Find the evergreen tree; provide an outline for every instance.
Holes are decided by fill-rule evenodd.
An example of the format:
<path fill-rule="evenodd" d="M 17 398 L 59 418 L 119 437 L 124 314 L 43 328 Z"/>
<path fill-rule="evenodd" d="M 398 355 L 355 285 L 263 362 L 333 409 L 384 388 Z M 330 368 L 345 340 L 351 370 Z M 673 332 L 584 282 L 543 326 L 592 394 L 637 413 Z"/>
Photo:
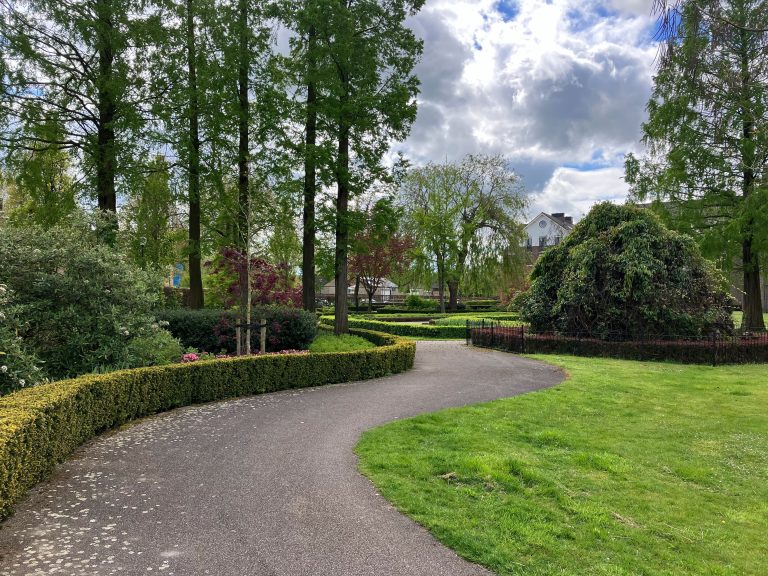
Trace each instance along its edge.
<path fill-rule="evenodd" d="M 742 330 L 764 330 L 760 282 L 761 252 L 768 250 L 768 114 L 768 4 L 759 0 L 688 0 L 657 3 L 667 38 L 654 82 L 654 92 L 648 105 L 649 119 L 642 127 L 649 154 L 641 160 L 629 155 L 625 170 L 634 196 L 640 200 L 652 199 L 666 204 L 673 220 L 682 228 L 697 235 L 706 253 L 719 258 L 726 268 L 736 263 L 742 267 L 744 295 Z"/>

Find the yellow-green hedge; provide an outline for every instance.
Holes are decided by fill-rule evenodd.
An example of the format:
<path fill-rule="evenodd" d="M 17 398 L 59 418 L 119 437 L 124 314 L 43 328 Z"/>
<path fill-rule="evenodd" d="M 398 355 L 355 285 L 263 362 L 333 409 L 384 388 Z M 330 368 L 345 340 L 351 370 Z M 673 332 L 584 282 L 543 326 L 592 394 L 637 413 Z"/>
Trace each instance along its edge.
<path fill-rule="evenodd" d="M 54 467 L 82 443 L 100 432 L 137 418 L 186 405 L 274 391 L 373 378 L 408 370 L 414 363 L 415 343 L 389 335 L 362 330 L 351 330 L 380 346 L 374 349 L 339 353 L 297 355 L 276 355 L 215 360 L 121 371 L 100 375 L 89 375 L 34 387 L 0 398 L 0 519 L 10 515 L 14 505 L 31 486 L 48 476 Z"/>
<path fill-rule="evenodd" d="M 383 320 L 377 320 L 349 317 L 348 322 L 349 326 L 357 328 L 378 331 L 400 336 L 406 336 L 420 338 L 462 339 L 466 337 L 466 326 L 452 326 L 424 324 L 416 325 L 398 322 L 390 322 Z M 322 316 L 320 321 L 333 323 L 334 316 Z"/>

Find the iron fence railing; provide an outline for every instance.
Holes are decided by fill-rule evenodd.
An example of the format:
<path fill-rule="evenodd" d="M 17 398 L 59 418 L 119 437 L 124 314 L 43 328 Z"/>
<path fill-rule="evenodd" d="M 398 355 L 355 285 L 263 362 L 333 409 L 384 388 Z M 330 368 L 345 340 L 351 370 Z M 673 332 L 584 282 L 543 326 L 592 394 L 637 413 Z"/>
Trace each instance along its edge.
<path fill-rule="evenodd" d="M 598 336 L 586 333 L 561 334 L 557 333 L 535 333 L 525 326 L 509 326 L 497 321 L 482 320 L 466 322 L 466 334 L 467 344 L 519 353 L 553 353 L 644 360 L 669 360 L 678 362 L 715 365 L 763 362 L 768 362 L 768 333 L 741 334 L 729 336 L 710 335 L 695 338 L 672 335 L 631 335 L 614 332 Z"/>

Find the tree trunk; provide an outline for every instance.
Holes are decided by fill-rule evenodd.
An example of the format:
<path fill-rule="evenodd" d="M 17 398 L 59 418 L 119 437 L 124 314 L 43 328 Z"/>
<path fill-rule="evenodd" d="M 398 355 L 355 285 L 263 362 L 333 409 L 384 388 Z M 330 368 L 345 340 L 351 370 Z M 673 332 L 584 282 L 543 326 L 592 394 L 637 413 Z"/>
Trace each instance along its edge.
<path fill-rule="evenodd" d="M 189 279 L 190 283 L 189 304 L 190 308 L 197 309 L 203 308 L 204 302 L 201 265 L 200 188 L 200 165 L 199 110 L 196 62 L 196 44 L 194 24 L 193 0 L 186 0 L 186 46 L 188 70 L 188 85 L 189 97 L 188 101 L 189 125 L 188 191 L 189 195 Z"/>
<path fill-rule="evenodd" d="M 348 334 L 348 297 L 347 293 L 349 229 L 348 216 L 349 186 L 349 130 L 345 116 L 346 96 L 342 96 L 338 138 L 338 152 L 336 176 L 337 183 L 335 252 L 335 310 L 334 335 Z M 339 73 L 345 95 L 347 94 L 349 83 L 348 73 L 343 70 Z"/>
<path fill-rule="evenodd" d="M 245 265 L 241 270 L 239 281 L 240 285 L 240 300 L 241 316 L 245 324 L 250 324 L 250 252 L 249 248 L 250 232 L 249 153 L 249 130 L 248 65 L 249 60 L 248 47 L 247 9 L 248 5 L 247 0 L 238 0 L 238 33 L 239 37 L 238 54 L 238 219 L 238 241 L 239 247 L 246 260 Z M 246 354 L 250 353 L 250 329 L 246 329 L 247 334 L 245 346 Z"/>
<path fill-rule="evenodd" d="M 754 220 L 750 215 L 742 230 L 742 255 L 744 294 L 743 313 L 741 330 L 746 331 L 765 331 L 765 325 L 762 310 L 759 261 L 757 251 L 753 249 L 753 232 Z M 742 141 L 741 160 L 744 167 L 742 175 L 742 202 L 745 207 L 749 205 L 749 198 L 753 192 L 755 176 L 753 167 L 755 158 L 754 147 L 754 123 L 752 117 L 746 113 L 742 125 Z M 741 69 L 743 86 L 748 97 L 747 87 L 750 82 L 749 61 L 745 51 L 742 56 Z"/>
<path fill-rule="evenodd" d="M 117 231 L 115 178 L 116 162 L 116 155 L 114 123 L 117 115 L 114 87 L 113 69 L 115 56 L 113 43 L 116 33 L 114 29 L 112 0 L 97 0 L 96 11 L 99 23 L 98 32 L 98 113 L 96 163 L 96 184 L 98 208 L 109 217 L 110 221 L 103 238 L 110 244 L 115 244 Z"/>
<path fill-rule="evenodd" d="M 449 291 L 449 309 L 455 311 L 457 308 L 457 304 L 458 290 L 459 282 L 456 280 L 449 280 L 447 283 Z"/>
<path fill-rule="evenodd" d="M 445 270 L 444 259 L 440 256 L 438 256 L 438 288 L 439 294 L 440 312 L 444 314 L 446 310 L 444 293 L 445 287 Z"/>
<path fill-rule="evenodd" d="M 366 290 L 368 298 L 368 312 L 372 312 L 373 310 L 372 304 L 373 302 L 373 297 L 377 291 L 377 287 L 374 287 L 373 290 L 369 291 L 366 287 Z"/>
<path fill-rule="evenodd" d="M 747 332 L 765 331 L 765 325 L 763 316 L 760 277 L 760 268 L 758 262 L 758 255 L 753 251 L 751 234 L 749 238 L 744 240 L 742 244 L 744 299 L 741 330 Z"/>
<path fill-rule="evenodd" d="M 315 72 L 315 62 L 314 55 L 316 32 L 314 26 L 310 26 L 308 34 L 308 58 L 306 114 L 304 161 L 304 196 L 303 219 L 302 266 L 302 296 L 304 310 L 315 311 L 315 238 L 316 234 L 315 213 L 316 173 L 316 160 L 315 156 L 317 115 L 316 105 L 317 101 L 316 89 L 314 80 Z"/>
<path fill-rule="evenodd" d="M 356 310 L 359 310 L 359 296 L 360 280 L 360 276 L 356 274 L 355 279 L 355 285 L 354 298 L 355 306 Z"/>

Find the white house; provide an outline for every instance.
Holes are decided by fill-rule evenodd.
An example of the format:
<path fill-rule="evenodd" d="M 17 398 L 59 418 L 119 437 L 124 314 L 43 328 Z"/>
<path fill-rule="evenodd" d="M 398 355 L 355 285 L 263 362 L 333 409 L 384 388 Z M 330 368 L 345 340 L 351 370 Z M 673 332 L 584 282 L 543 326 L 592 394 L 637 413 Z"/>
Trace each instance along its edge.
<path fill-rule="evenodd" d="M 546 248 L 560 243 L 571 231 L 573 227 L 573 218 L 562 213 L 555 213 L 549 214 L 542 212 L 530 221 L 525 227 L 525 246 L 531 254 L 531 260 L 535 261 L 541 253 Z"/>

